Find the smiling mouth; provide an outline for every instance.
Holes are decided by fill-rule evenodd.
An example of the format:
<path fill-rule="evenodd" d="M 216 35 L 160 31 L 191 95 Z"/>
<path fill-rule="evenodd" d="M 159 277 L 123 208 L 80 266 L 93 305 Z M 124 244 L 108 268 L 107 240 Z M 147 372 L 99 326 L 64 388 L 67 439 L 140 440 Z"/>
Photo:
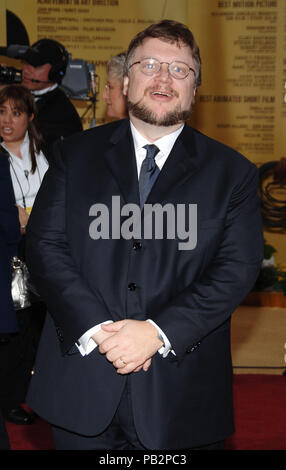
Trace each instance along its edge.
<path fill-rule="evenodd" d="M 160 91 L 155 91 L 151 92 L 152 95 L 159 96 L 157 95 L 161 96 L 172 97 L 173 95 L 172 93 Z"/>

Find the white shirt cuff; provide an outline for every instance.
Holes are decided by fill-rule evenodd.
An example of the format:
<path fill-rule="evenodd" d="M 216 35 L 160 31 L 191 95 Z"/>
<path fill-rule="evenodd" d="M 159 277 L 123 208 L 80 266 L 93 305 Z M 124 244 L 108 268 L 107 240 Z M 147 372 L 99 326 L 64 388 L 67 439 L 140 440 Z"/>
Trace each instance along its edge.
<path fill-rule="evenodd" d="M 81 355 L 84 356 L 89 354 L 99 345 L 93 340 L 92 336 L 100 330 L 102 324 L 109 324 L 114 322 L 110 320 L 102 323 L 98 324 L 87 331 L 80 337 L 76 345 Z M 167 337 L 163 331 L 159 327 L 155 322 L 150 319 L 146 320 L 151 323 L 157 330 L 164 340 L 164 344 L 158 351 L 163 357 L 163 358 L 167 357 L 170 351 L 175 355 L 175 353 L 172 349 L 171 345 Z"/>
<path fill-rule="evenodd" d="M 92 339 L 92 335 L 96 333 L 100 330 L 102 324 L 106 324 L 113 323 L 113 321 L 109 320 L 111 321 L 106 321 L 95 326 L 90 329 L 81 336 L 76 344 L 77 347 L 82 356 L 88 355 L 89 354 L 98 346 L 96 342 Z"/>
<path fill-rule="evenodd" d="M 151 323 L 157 330 L 162 337 L 164 341 L 164 345 L 157 351 L 163 356 L 163 358 L 167 357 L 170 351 L 172 352 L 172 354 L 176 355 L 174 351 L 172 349 L 171 344 L 168 339 L 164 332 L 163 332 L 155 322 L 150 319 L 147 319 L 147 321 Z"/>

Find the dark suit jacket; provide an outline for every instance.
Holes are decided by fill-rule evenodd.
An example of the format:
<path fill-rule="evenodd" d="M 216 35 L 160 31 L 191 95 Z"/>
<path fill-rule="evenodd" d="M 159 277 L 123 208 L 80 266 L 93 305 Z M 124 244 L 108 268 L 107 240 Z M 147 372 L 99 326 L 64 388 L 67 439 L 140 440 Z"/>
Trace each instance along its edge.
<path fill-rule="evenodd" d="M 17 245 L 20 239 L 20 228 L 18 215 L 18 211 L 15 205 L 15 199 L 10 175 L 8 159 L 6 154 L 0 152 L 0 294 L 1 302 L 0 309 L 0 333 L 12 333 L 18 331 L 18 324 L 16 318 L 16 314 L 13 306 L 11 294 L 11 258 L 17 254 Z"/>
<path fill-rule="evenodd" d="M 257 191 L 257 172 L 254 165 L 231 149 L 186 126 L 177 140 L 148 198 L 147 203 L 197 204 L 198 226 L 197 247 L 188 251 L 178 251 L 178 239 L 148 239 L 132 240 L 91 239 L 88 229 L 94 217 L 89 216 L 90 207 L 95 203 L 101 203 L 111 208 L 112 196 L 120 196 L 121 205 L 128 203 L 139 204 L 138 181 L 133 143 L 128 119 L 93 129 L 58 143 L 54 161 L 47 173 L 33 208 L 28 229 L 28 262 L 35 282 L 47 302 L 49 311 L 41 342 L 28 400 L 31 407 L 49 421 L 64 428 L 87 435 L 94 435 L 103 431 L 110 422 L 117 408 L 126 379 L 96 350 L 82 358 L 74 344 L 83 333 L 96 324 L 111 319 L 115 321 L 126 318 L 141 320 L 153 319 L 167 335 L 177 355 L 164 358 L 157 352 L 148 371 L 130 374 L 130 382 L 135 424 L 140 440 L 149 449 L 172 449 L 189 448 L 223 439 L 233 431 L 232 398 L 232 367 L 230 349 L 230 316 L 249 291 L 256 280 L 263 255 L 263 241 Z"/>
<path fill-rule="evenodd" d="M 53 142 L 62 137 L 66 137 L 78 132 L 82 131 L 82 126 L 80 118 L 73 104 L 61 89 L 57 87 L 57 88 L 40 96 L 36 103 L 38 111 L 37 115 L 37 119 L 39 123 L 39 127 L 45 141 L 44 152 L 47 158 L 49 159 Z"/>

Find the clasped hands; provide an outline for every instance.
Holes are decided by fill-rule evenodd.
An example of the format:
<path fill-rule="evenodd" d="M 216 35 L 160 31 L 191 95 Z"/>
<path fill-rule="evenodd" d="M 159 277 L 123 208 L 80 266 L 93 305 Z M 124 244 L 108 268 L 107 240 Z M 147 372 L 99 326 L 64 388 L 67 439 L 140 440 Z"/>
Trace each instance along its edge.
<path fill-rule="evenodd" d="M 101 325 L 101 330 L 92 336 L 99 348 L 99 352 L 105 356 L 107 360 L 111 362 L 117 370 L 118 373 L 123 375 L 142 370 L 147 371 L 151 365 L 152 357 L 163 345 L 162 341 L 158 337 L 156 328 L 150 323 L 146 321 L 140 321 L 127 319 L 112 323 Z"/>

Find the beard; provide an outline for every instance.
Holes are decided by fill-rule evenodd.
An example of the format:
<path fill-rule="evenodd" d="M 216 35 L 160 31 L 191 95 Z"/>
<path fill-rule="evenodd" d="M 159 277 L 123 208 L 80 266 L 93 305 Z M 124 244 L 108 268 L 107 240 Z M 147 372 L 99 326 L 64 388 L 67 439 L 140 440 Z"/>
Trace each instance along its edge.
<path fill-rule="evenodd" d="M 189 109 L 182 110 L 180 103 L 172 110 L 167 112 L 160 117 L 155 113 L 147 106 L 145 104 L 141 104 L 141 99 L 136 103 L 134 103 L 127 98 L 127 106 L 128 112 L 138 119 L 154 126 L 163 126 L 165 127 L 174 126 L 189 119 L 191 115 L 193 107 L 194 98 Z M 144 97 L 152 88 L 150 87 L 145 90 Z M 172 90 L 170 90 L 177 97 L 178 97 L 178 93 Z"/>
<path fill-rule="evenodd" d="M 181 110 L 181 106 L 178 106 L 173 110 L 167 112 L 162 116 L 160 117 L 149 108 L 145 105 L 139 103 L 141 102 L 134 103 L 127 99 L 127 107 L 129 112 L 135 117 L 149 124 L 158 126 L 162 126 L 166 127 L 173 126 L 186 121 L 190 118 L 192 110 L 192 104 L 189 110 Z"/>

